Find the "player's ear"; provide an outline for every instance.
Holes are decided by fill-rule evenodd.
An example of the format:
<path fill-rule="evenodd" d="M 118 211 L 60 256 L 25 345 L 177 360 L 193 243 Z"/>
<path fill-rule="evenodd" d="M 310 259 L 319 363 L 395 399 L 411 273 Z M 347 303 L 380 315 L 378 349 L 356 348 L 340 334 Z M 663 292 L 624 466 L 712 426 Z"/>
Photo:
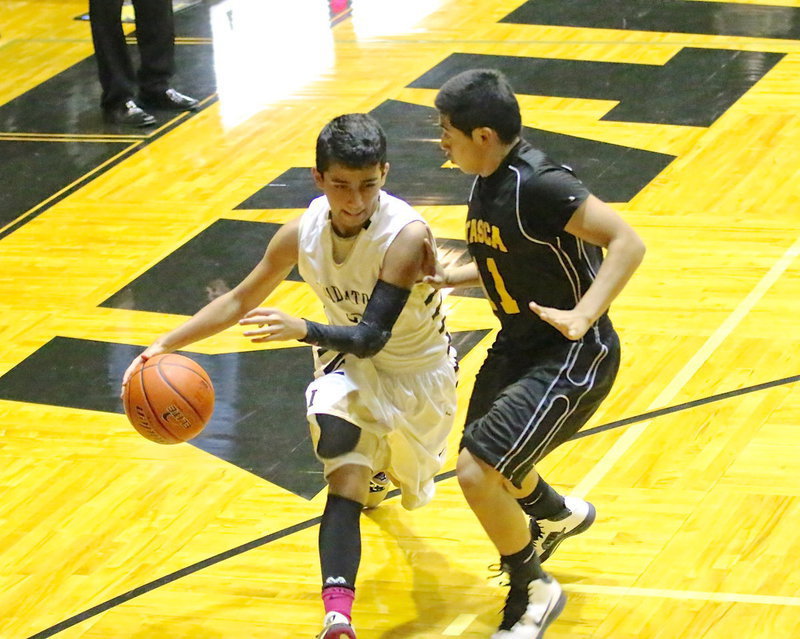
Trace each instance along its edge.
<path fill-rule="evenodd" d="M 490 143 L 494 140 L 500 140 L 495 130 L 489 127 L 476 127 L 472 132 L 472 137 L 473 141 L 481 145 L 485 145 Z"/>
<path fill-rule="evenodd" d="M 324 182 L 324 178 L 323 173 L 313 166 L 311 169 L 311 173 L 315 184 L 319 189 L 323 189 Z"/>
<path fill-rule="evenodd" d="M 384 184 L 390 168 L 390 164 L 389 162 L 385 162 L 382 167 L 381 170 L 381 186 Z"/>

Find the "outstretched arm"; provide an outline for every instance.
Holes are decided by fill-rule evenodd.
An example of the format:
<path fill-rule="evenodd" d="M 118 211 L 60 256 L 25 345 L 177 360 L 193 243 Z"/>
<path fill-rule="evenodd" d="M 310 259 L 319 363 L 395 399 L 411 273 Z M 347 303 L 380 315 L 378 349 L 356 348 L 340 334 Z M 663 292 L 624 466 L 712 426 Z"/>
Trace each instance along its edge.
<path fill-rule="evenodd" d="M 611 207 L 591 194 L 587 199 L 574 213 L 565 227 L 568 232 L 587 242 L 604 248 L 608 251 L 593 283 L 573 309 L 558 309 L 540 306 L 534 300 L 529 303 L 529 308 L 542 319 L 556 328 L 566 337 L 572 340 L 580 339 L 607 309 L 626 284 L 643 259 L 646 246 L 633 228 Z"/>
<path fill-rule="evenodd" d="M 131 363 L 123 377 L 123 386 L 127 383 L 134 369 L 143 361 L 157 354 L 170 352 L 220 332 L 236 323 L 239 319 L 265 299 L 286 276 L 297 262 L 299 217 L 281 227 L 270 242 L 261 260 L 245 279 L 232 290 L 215 299 L 201 309 L 187 321 L 171 331 L 161 336 Z"/>
<path fill-rule="evenodd" d="M 473 261 L 457 266 L 453 265 L 443 266 L 439 261 L 434 246 L 432 237 L 428 237 L 424 242 L 423 251 L 423 260 L 421 268 L 423 277 L 422 281 L 436 289 L 447 288 L 459 288 L 476 286 L 480 285 L 480 278 L 477 266 Z"/>
<path fill-rule="evenodd" d="M 427 283 L 433 287 L 438 289 L 445 288 L 461 288 L 479 286 L 481 283 L 477 266 L 474 261 L 458 266 L 441 267 L 439 264 L 435 275 L 428 275 L 423 278 L 423 282 Z"/>

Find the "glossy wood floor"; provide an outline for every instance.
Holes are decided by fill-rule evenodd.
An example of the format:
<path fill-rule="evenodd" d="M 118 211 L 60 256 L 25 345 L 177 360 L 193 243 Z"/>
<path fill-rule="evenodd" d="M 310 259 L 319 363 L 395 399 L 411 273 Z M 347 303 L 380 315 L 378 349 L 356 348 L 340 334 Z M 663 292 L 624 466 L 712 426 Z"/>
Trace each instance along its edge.
<path fill-rule="evenodd" d="M 179 87 L 204 99 L 200 113 L 167 118 L 153 131 L 120 131 L 101 124 L 89 33 L 84 1 L 0 1 L 0 142 L 2 177 L 0 232 L 0 633 L 1 639 L 314 637 L 322 621 L 315 535 L 324 499 L 318 471 L 294 471 L 276 483 L 198 445 L 153 445 L 131 430 L 113 395 L 118 374 L 134 352 L 192 311 L 175 310 L 191 293 L 151 274 L 181 248 L 192 266 L 197 237 L 225 221 L 265 229 L 291 218 L 303 204 L 268 204 L 290 168 L 312 166 L 315 135 L 326 120 L 345 111 L 374 111 L 386 116 L 398 193 L 417 203 L 441 239 L 461 240 L 466 191 L 457 172 L 434 154 L 437 130 L 429 117 L 438 79 L 461 65 L 506 66 L 520 94 L 526 128 L 543 148 L 576 164 L 580 174 L 636 227 L 649 246 L 646 262 L 612 309 L 625 351 L 616 389 L 581 437 L 557 450 L 540 467 L 551 484 L 595 502 L 600 518 L 589 532 L 564 544 L 547 565 L 570 596 L 567 608 L 547 633 L 548 639 L 789 639 L 800 637 L 800 150 L 800 0 L 713 2 L 458 0 L 355 1 L 332 21 L 326 2 L 209 1 L 178 13 L 207 12 L 212 29 L 179 32 Z M 449 473 L 430 507 L 408 514 L 393 498 L 363 519 L 364 549 L 354 618 L 360 639 L 487 638 L 498 622 L 504 590 L 488 576 L 495 557 Z M 450 297 L 450 329 L 475 337 L 463 359 L 458 431 L 473 379 L 496 326 L 484 301 L 474 297 Z M 191 348 L 195 356 L 260 356 L 234 329 Z M 291 311 L 317 317 L 320 311 L 303 283 L 287 280 L 270 301 Z M 104 304 L 150 272 L 150 293 L 172 299 L 164 311 L 147 306 L 148 298 Z M 265 367 L 237 378 L 253 395 L 275 396 Z M 72 360 L 100 343 L 117 359 Z M 215 75 L 210 81 L 191 65 L 206 53 Z M 64 343 L 80 345 L 51 360 L 45 356 Z M 430 129 L 411 133 L 413 119 L 430 119 Z M 458 433 L 454 431 L 447 471 L 452 471 Z M 271 432 L 263 428 L 259 445 L 269 449 Z M 438 192 L 445 177 L 459 186 Z M 411 169 L 433 161 L 429 174 Z M 281 358 L 303 350 L 282 347 Z"/>

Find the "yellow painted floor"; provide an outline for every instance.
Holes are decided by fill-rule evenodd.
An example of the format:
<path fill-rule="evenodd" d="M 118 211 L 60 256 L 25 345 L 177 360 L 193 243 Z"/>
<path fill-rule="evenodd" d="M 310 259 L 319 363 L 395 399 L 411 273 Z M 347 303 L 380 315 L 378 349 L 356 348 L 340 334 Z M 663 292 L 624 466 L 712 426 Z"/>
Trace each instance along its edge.
<path fill-rule="evenodd" d="M 687 50 L 763 53 L 741 75 L 746 89 L 707 124 L 604 119 L 620 100 L 597 97 L 567 73 L 563 92 L 520 95 L 526 127 L 675 157 L 627 201 L 612 202 L 648 243 L 646 261 L 611 310 L 623 343 L 623 364 L 614 391 L 586 429 L 632 421 L 576 439 L 549 455 L 539 470 L 558 489 L 587 497 L 598 507 L 598 521 L 589 532 L 565 543 L 546 565 L 568 592 L 568 606 L 546 634 L 548 639 L 786 639 L 800 637 L 800 214 L 800 35 L 800 2 L 613 2 L 617 12 L 661 5 L 708 12 L 718 32 L 697 33 L 501 22 L 522 0 L 355 1 L 332 27 L 325 3 L 208 2 L 214 27 L 208 35 L 180 36 L 178 48 L 213 44 L 216 87 L 197 114 L 176 116 L 152 131 L 54 131 L 46 108 L 31 130 L 8 116 L 27 95 L 84 61 L 90 73 L 92 49 L 84 2 L 0 0 L 0 141 L 30 159 L 36 140 L 66 145 L 70 154 L 113 140 L 114 152 L 0 223 L 0 376 L 8 374 L 56 337 L 145 346 L 182 319 L 177 315 L 99 305 L 220 219 L 283 223 L 299 210 L 236 207 L 291 168 L 311 166 L 318 129 L 338 113 L 375 110 L 388 100 L 431 108 L 435 89 L 409 86 L 454 53 L 662 67 Z M 0 638 L 215 639 L 234 637 L 315 637 L 322 618 L 315 541 L 325 492 L 307 500 L 192 445 L 158 446 L 139 437 L 120 414 L 0 398 Z M 451 475 L 445 475 L 431 506 L 405 513 L 394 498 L 363 518 L 363 553 L 354 618 L 360 639 L 487 638 L 497 625 L 504 594 L 486 567 L 496 559 Z M 495 322 L 484 299 L 450 297 L 450 330 L 494 330 Z M 440 238 L 463 239 L 463 204 L 419 205 Z M 319 309 L 302 282 L 284 282 L 271 300 L 291 312 L 319 318 Z M 18 175 L 6 162 L 0 205 L 21 201 L 41 182 L 39 174 Z M 458 429 L 475 374 L 493 337 L 492 331 L 462 361 Z M 199 354 L 246 352 L 255 348 L 234 329 L 192 347 Z M 240 22 L 231 33 L 217 29 L 226 11 Z M 733 25 L 744 25 L 767 35 L 726 35 Z M 47 104 L 60 117 L 75 97 Z M 454 430 L 446 472 L 453 469 L 458 433 Z M 766 54 L 776 55 L 773 66 L 761 73 Z"/>

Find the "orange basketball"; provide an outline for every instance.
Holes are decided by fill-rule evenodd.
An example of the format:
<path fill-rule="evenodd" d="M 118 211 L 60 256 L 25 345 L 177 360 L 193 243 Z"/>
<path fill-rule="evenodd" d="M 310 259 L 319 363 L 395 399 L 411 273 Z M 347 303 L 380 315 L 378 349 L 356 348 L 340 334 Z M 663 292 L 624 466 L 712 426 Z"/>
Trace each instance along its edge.
<path fill-rule="evenodd" d="M 214 406 L 214 391 L 210 378 L 203 368 L 190 358 L 173 353 L 153 356 L 136 368 L 125 388 L 123 399 L 126 415 L 133 426 L 145 438 L 160 444 L 174 444 L 189 440 L 199 434 L 211 418 Z"/>

